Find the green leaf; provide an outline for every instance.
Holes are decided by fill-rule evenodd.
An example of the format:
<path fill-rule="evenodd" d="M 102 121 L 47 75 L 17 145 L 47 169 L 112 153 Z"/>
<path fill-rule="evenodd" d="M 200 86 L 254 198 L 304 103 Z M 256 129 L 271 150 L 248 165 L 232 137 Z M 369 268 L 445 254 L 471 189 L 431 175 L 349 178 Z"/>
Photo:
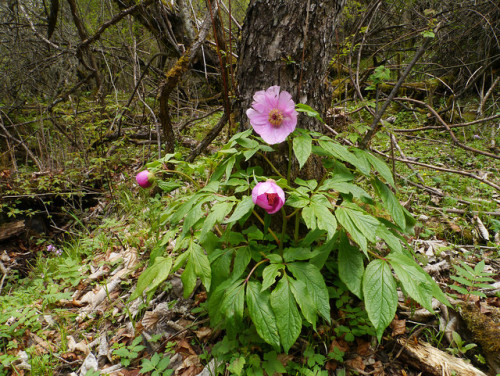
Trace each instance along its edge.
<path fill-rule="evenodd" d="M 304 317 L 308 322 L 312 324 L 314 330 L 316 330 L 317 312 L 315 305 L 311 298 L 309 294 L 306 286 L 304 282 L 291 278 L 289 279 L 291 290 L 298 304 Z"/>
<path fill-rule="evenodd" d="M 415 261 L 402 253 L 392 252 L 394 253 L 389 254 L 387 258 L 400 281 L 404 289 L 410 296 L 412 298 L 429 311 L 434 313 L 432 306 L 432 290 L 425 273 Z"/>
<path fill-rule="evenodd" d="M 199 238 L 201 243 L 203 242 L 208 232 L 212 231 L 216 223 L 222 222 L 226 215 L 230 212 L 234 205 L 234 202 L 217 202 L 212 208 L 210 213 L 204 221 Z"/>
<path fill-rule="evenodd" d="M 234 277 L 238 277 L 242 275 L 251 260 L 251 251 L 249 247 L 243 247 L 235 249 L 235 255 L 233 269 L 233 275 Z"/>
<path fill-rule="evenodd" d="M 232 360 L 227 369 L 233 374 L 240 376 L 242 375 L 243 369 L 246 362 L 246 361 L 245 357 L 241 356 L 237 358 L 233 360 Z"/>
<path fill-rule="evenodd" d="M 347 237 L 343 231 L 343 236 L 341 237 L 338 256 L 338 261 L 339 277 L 349 289 L 353 293 L 360 298 L 362 298 L 362 293 L 361 288 L 364 271 L 364 266 L 363 257 L 359 249 L 351 245 Z"/>
<path fill-rule="evenodd" d="M 294 248 L 296 247 L 289 247 L 291 248 L 286 248 L 283 252 L 283 258 L 285 262 L 300 261 L 308 260 L 318 255 L 320 253 L 317 250 L 313 251 L 308 247 Z"/>
<path fill-rule="evenodd" d="M 236 336 L 241 329 L 243 319 L 245 295 L 245 279 L 239 279 L 232 284 L 225 292 L 221 306 L 219 308 L 223 313 L 225 319 L 224 324 L 230 336 L 232 337 Z"/>
<path fill-rule="evenodd" d="M 158 180 L 157 183 L 160 189 L 167 193 L 172 191 L 178 188 L 183 186 L 183 184 L 175 181 L 171 181 L 165 182 L 167 181 Z"/>
<path fill-rule="evenodd" d="M 333 157 L 339 160 L 347 162 L 355 166 L 359 171 L 365 175 L 368 175 L 370 172 L 366 165 L 360 161 L 356 155 L 352 153 L 345 147 L 325 137 L 326 138 L 320 138 L 318 142 L 320 147 L 328 154 Z"/>
<path fill-rule="evenodd" d="M 183 290 L 184 288 L 183 295 L 186 300 L 191 294 L 196 286 L 196 281 L 197 279 L 195 270 L 194 266 L 192 262 L 187 262 L 186 266 L 181 276 L 181 280 L 183 284 Z"/>
<path fill-rule="evenodd" d="M 310 263 L 296 262 L 287 264 L 287 268 L 291 271 L 295 278 L 305 283 L 307 290 L 313 301 L 319 314 L 328 322 L 331 322 L 329 298 L 328 291 L 323 276 L 317 267 Z"/>
<path fill-rule="evenodd" d="M 366 198 L 371 199 L 370 195 L 366 191 L 360 187 L 354 184 L 348 182 L 342 181 L 336 181 L 333 179 L 327 179 L 321 187 L 321 190 L 333 190 L 341 193 L 348 194 L 352 194 L 356 198 L 361 198 L 365 197 Z"/>
<path fill-rule="evenodd" d="M 270 293 L 266 290 L 263 292 L 259 282 L 252 281 L 247 282 L 246 300 L 250 317 L 256 328 L 257 332 L 262 339 L 276 349 L 279 349 L 280 345 L 280 339 L 276 319 L 270 304 Z"/>
<path fill-rule="evenodd" d="M 368 264 L 363 279 L 363 294 L 367 313 L 370 320 L 376 329 L 377 337 L 380 342 L 383 333 L 386 327 L 390 324 L 394 317 L 396 312 L 398 298 L 395 281 L 392 275 L 391 269 L 387 262 L 379 259 L 375 259 Z"/>
<path fill-rule="evenodd" d="M 346 204 L 338 208 L 334 213 L 341 225 L 345 228 L 352 238 L 361 248 L 367 254 L 367 243 L 366 238 L 372 242 L 375 242 L 375 235 L 379 226 L 378 220 L 373 217 L 366 214 L 359 210 L 356 210 L 357 206 L 353 204 Z"/>
<path fill-rule="evenodd" d="M 383 202 L 385 207 L 391 215 L 394 220 L 395 224 L 399 226 L 402 230 L 406 230 L 406 221 L 404 212 L 402 206 L 393 193 L 387 186 L 378 179 L 373 179 L 373 186 L 375 187 L 376 191 L 381 198 Z"/>
<path fill-rule="evenodd" d="M 281 270 L 285 269 L 284 268 L 284 265 L 279 263 L 278 264 L 272 263 L 264 268 L 262 275 L 263 279 L 262 286 L 262 290 L 266 290 L 275 283 L 277 277 L 281 274 Z"/>
<path fill-rule="evenodd" d="M 154 291 L 168 276 L 172 267 L 172 257 L 164 257 L 158 256 L 155 260 L 154 264 L 146 269 L 142 273 L 138 279 L 136 288 L 132 294 L 129 299 L 130 301 L 142 296 L 143 293 L 146 292 Z"/>
<path fill-rule="evenodd" d="M 324 123 L 324 122 L 319 113 L 311 107 L 305 104 L 299 103 L 295 105 L 296 111 L 305 113 L 307 116 L 312 117 L 317 119 L 321 122 Z"/>
<path fill-rule="evenodd" d="M 317 228 L 327 231 L 328 235 L 328 239 L 331 239 L 335 234 L 337 227 L 337 222 L 335 217 L 330 210 L 331 208 L 331 204 L 323 194 L 315 194 L 311 199 L 310 204 L 302 209 L 302 217 L 306 225 L 309 229 L 314 230 Z"/>
<path fill-rule="evenodd" d="M 403 252 L 403 250 L 400 239 L 389 230 L 386 226 L 382 224 L 377 229 L 376 235 L 385 241 L 385 242 L 390 249 L 396 252 Z"/>
<path fill-rule="evenodd" d="M 191 242 L 191 246 L 188 250 L 190 253 L 190 261 L 194 266 L 195 271 L 196 275 L 200 278 L 207 291 L 211 290 L 210 289 L 211 277 L 211 272 L 210 263 L 206 254 L 201 246 L 194 242 Z"/>
<path fill-rule="evenodd" d="M 245 196 L 236 207 L 233 213 L 229 219 L 224 222 L 228 224 L 232 223 L 237 221 L 246 215 L 253 209 L 254 205 L 253 201 L 251 196 Z"/>
<path fill-rule="evenodd" d="M 307 161 L 311 153 L 312 147 L 312 139 L 309 135 L 305 134 L 301 134 L 293 139 L 293 150 L 296 157 L 299 163 L 299 169 L 301 169 Z"/>
<path fill-rule="evenodd" d="M 270 299 L 271 306 L 275 316 L 281 343 L 285 351 L 288 352 L 291 347 L 295 342 L 300 334 L 302 326 L 302 320 L 290 288 L 290 284 L 287 276 L 285 275 L 278 283 L 276 287 L 271 294 Z"/>
<path fill-rule="evenodd" d="M 386 163 L 377 157 L 368 152 L 364 151 L 364 154 L 372 167 L 383 177 L 385 181 L 395 188 L 395 185 L 392 173 Z"/>

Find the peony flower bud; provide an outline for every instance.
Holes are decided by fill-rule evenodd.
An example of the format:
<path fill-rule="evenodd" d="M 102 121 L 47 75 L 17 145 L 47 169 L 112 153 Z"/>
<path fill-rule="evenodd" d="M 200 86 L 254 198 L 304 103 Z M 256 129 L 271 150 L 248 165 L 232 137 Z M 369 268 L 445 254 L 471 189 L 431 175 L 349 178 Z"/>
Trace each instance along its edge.
<path fill-rule="evenodd" d="M 281 209 L 285 202 L 285 194 L 282 188 L 277 185 L 274 180 L 269 179 L 265 182 L 260 182 L 253 188 L 252 193 L 252 201 L 257 205 L 261 207 L 266 210 L 268 214 L 273 214 Z"/>
<path fill-rule="evenodd" d="M 146 170 L 139 172 L 136 177 L 136 180 L 139 185 L 143 188 L 147 188 L 151 186 L 154 181 L 155 178 L 153 173 L 147 170 Z"/>

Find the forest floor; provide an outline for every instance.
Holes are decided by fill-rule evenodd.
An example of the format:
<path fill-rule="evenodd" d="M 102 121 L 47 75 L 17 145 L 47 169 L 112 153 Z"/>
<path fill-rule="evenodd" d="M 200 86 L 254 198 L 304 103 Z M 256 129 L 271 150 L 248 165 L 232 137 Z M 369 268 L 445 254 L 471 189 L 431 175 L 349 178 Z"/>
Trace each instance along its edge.
<path fill-rule="evenodd" d="M 50 219 L 43 235 L 37 232 L 35 215 L 24 230 L 0 243 L 2 273 L 0 303 L 0 375 L 174 375 L 186 376 L 223 374 L 228 375 L 269 375 L 281 374 L 314 375 L 496 375 L 500 372 L 500 193 L 482 182 L 445 170 L 461 170 L 500 184 L 500 169 L 497 163 L 481 155 L 473 155 L 455 146 L 443 135 L 430 139 L 412 134 L 402 134 L 398 144 L 410 160 L 441 167 L 440 171 L 397 163 L 399 199 L 417 220 L 415 233 L 407 239 L 420 263 L 450 297 L 453 309 L 437 303 L 433 314 L 400 296 L 397 315 L 378 344 L 360 301 L 338 286 L 331 287 L 333 326 L 321 325 L 314 331 L 306 328 L 288 354 L 274 352 L 256 344 L 237 343 L 224 337 L 224 332 L 210 328 L 205 306 L 206 294 L 200 286 L 187 300 L 182 297 L 182 283 L 177 273 L 172 274 L 148 300 L 129 298 L 147 264 L 149 254 L 159 245 L 169 250 L 174 246 L 159 218 L 162 208 L 175 198 L 174 193 L 162 194 L 156 189 L 144 190 L 136 185 L 133 178 L 142 164 L 140 158 L 133 159 L 126 169 L 114 169 L 108 176 L 108 189 L 85 204 L 86 208 L 78 214 L 66 214 L 66 223 Z M 374 142 L 376 149 L 389 155 L 396 150 L 388 137 L 382 134 Z M 480 147 L 488 135 L 477 128 L 478 137 L 464 134 L 473 146 Z M 8 171 L 2 171 L 4 181 L 13 183 Z M 402 118 L 398 125 L 402 127 L 413 119 Z"/>

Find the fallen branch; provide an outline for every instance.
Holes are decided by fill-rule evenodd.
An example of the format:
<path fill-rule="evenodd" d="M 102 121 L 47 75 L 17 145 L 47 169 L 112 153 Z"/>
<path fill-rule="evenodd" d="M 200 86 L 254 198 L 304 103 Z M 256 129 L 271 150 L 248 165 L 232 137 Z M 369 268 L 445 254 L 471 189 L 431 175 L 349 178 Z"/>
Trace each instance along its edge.
<path fill-rule="evenodd" d="M 471 173 L 463 171 L 450 169 L 436 166 L 427 164 L 420 162 L 395 157 L 394 160 L 405 163 L 409 163 L 417 165 L 439 171 L 447 172 L 461 175 L 465 176 L 470 177 L 490 186 L 500 191 L 500 186 L 490 181 Z M 388 159 L 391 159 L 391 157 L 379 151 L 372 149 L 375 153 L 383 156 Z"/>
<path fill-rule="evenodd" d="M 496 114 L 496 115 L 481 119 L 479 119 L 469 122 L 456 124 L 452 124 L 448 125 L 450 129 L 451 128 L 467 127 L 468 126 L 485 122 L 493 120 L 500 118 L 500 114 Z M 393 132 L 402 133 L 407 133 L 423 131 L 432 130 L 438 130 L 447 129 L 443 126 L 426 126 L 428 127 L 424 127 L 409 129 L 393 129 Z"/>
<path fill-rule="evenodd" d="M 441 117 L 434 108 L 433 108 L 426 103 L 415 99 L 409 98 L 394 98 L 394 100 L 399 101 L 406 101 L 424 106 L 430 111 L 449 133 L 454 143 L 458 146 L 465 150 L 466 150 L 493 158 L 500 159 L 500 155 L 498 155 L 483 151 L 473 148 L 461 143 L 457 138 L 454 133 L 449 126 Z"/>
<path fill-rule="evenodd" d="M 442 211 L 449 213 L 462 214 L 482 214 L 492 216 L 500 216 L 500 212 L 493 212 L 481 211 L 467 210 L 451 208 L 443 208 L 428 206 L 425 207 L 428 209 Z"/>
<path fill-rule="evenodd" d="M 455 357 L 436 348 L 427 343 L 419 341 L 418 342 L 400 337 L 396 342 L 403 347 L 403 351 L 401 355 L 406 361 L 419 370 L 429 373 L 436 376 L 449 376 L 453 375 L 470 376 L 487 376 L 486 374 L 463 360 Z"/>

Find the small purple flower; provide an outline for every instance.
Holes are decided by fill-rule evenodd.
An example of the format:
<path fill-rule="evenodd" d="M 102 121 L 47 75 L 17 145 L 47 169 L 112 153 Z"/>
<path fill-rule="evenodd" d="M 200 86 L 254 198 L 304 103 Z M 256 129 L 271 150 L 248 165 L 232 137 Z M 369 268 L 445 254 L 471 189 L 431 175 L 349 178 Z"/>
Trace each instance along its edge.
<path fill-rule="evenodd" d="M 263 140 L 269 144 L 276 144 L 285 141 L 288 135 L 294 131 L 297 123 L 297 112 L 295 109 L 295 104 L 290 94 L 286 91 L 280 92 L 280 86 L 272 86 L 266 90 L 256 92 L 253 98 L 252 108 L 248 109 L 246 113 L 255 132 L 261 136 Z"/>
<path fill-rule="evenodd" d="M 48 245 L 47 247 L 47 251 L 53 253 L 57 256 L 60 256 L 62 253 L 63 252 L 62 249 L 58 249 L 52 245 Z"/>
<path fill-rule="evenodd" d="M 153 181 L 154 181 L 154 174 L 148 170 L 144 170 L 144 171 L 139 172 L 136 177 L 136 180 L 139 185 L 143 188 L 147 188 L 151 186 Z"/>
<path fill-rule="evenodd" d="M 265 182 L 260 182 L 253 188 L 252 193 L 252 201 L 257 205 L 261 207 L 266 210 L 268 214 L 273 214 L 280 210 L 280 208 L 284 205 L 285 201 L 285 194 L 282 188 L 277 185 L 274 180 L 270 179 Z"/>
<path fill-rule="evenodd" d="M 473 138 L 477 140 L 481 139 L 481 137 L 479 135 L 475 134 L 474 133 Z"/>

